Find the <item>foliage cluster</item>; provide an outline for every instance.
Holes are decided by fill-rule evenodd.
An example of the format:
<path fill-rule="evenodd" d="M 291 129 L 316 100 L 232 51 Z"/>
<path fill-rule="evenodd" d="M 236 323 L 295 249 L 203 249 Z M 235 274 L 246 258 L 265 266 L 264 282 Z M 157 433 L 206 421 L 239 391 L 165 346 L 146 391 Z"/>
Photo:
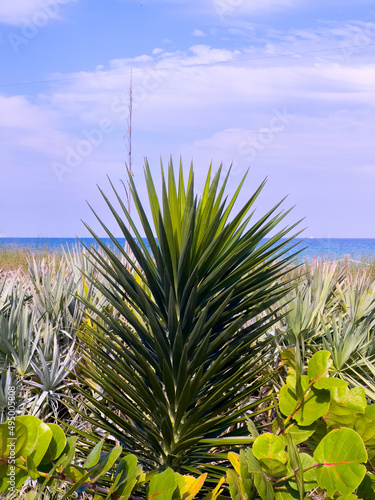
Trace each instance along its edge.
<path fill-rule="evenodd" d="M 145 168 L 151 218 L 147 213 L 131 177 L 128 183 L 141 226 L 136 225 L 115 189 L 118 211 L 103 192 L 104 199 L 128 246 L 124 249 L 104 223 L 97 219 L 114 245 L 109 249 L 92 230 L 98 246 L 64 253 L 61 257 L 29 258 L 27 274 L 2 272 L 0 284 L 0 406 L 2 423 L 9 417 L 9 390 L 17 388 L 16 408 L 21 450 L 27 439 L 26 422 L 51 436 L 39 464 L 23 455 L 20 477 L 35 479 L 38 471 L 46 474 L 61 459 L 58 467 L 75 471 L 69 480 L 96 494 L 115 495 L 124 487 L 129 496 L 132 491 L 124 476 L 133 454 L 151 482 L 153 475 L 171 480 L 167 500 L 191 497 L 190 487 L 177 493 L 183 477 L 208 477 L 199 495 L 219 495 L 224 475 L 233 499 L 303 498 L 310 491 L 327 491 L 330 497 L 341 495 L 349 499 L 362 480 L 373 481 L 364 464 L 372 470 L 372 443 L 360 429 L 364 421 L 372 428 L 372 404 L 375 400 L 374 368 L 375 286 L 369 273 L 318 260 L 298 266 L 294 260 L 295 227 L 278 229 L 285 215 L 277 206 L 255 221 L 253 208 L 263 184 L 234 215 L 232 211 L 245 178 L 231 199 L 225 199 L 226 178 L 220 187 L 220 169 L 212 178 L 210 169 L 201 197 L 195 196 L 192 167 L 185 183 L 182 165 L 176 180 L 172 164 L 165 176 L 162 169 L 162 196 L 158 198 L 147 162 Z M 338 427 L 341 435 L 363 444 L 356 470 L 365 471 L 358 484 L 345 490 L 321 482 L 319 470 L 324 470 L 319 453 L 321 442 L 333 446 Z M 65 443 L 51 463 L 43 463 L 56 431 Z M 98 461 L 91 467 L 103 467 L 94 482 L 91 468 L 84 465 L 94 443 Z M 75 465 L 65 459 L 74 436 Z M 326 368 L 320 380 L 310 374 L 318 370 L 316 359 Z M 139 477 L 133 486 L 147 494 Z M 48 480 L 42 495 L 54 490 Z M 115 458 L 103 473 L 107 459 L 98 456 Z M 343 402 L 346 396 L 354 395 L 349 406 Z M 147 236 L 149 247 L 142 242 L 141 232 Z M 268 456 L 261 455 L 268 443 Z M 335 378 L 327 378 L 328 369 Z"/>

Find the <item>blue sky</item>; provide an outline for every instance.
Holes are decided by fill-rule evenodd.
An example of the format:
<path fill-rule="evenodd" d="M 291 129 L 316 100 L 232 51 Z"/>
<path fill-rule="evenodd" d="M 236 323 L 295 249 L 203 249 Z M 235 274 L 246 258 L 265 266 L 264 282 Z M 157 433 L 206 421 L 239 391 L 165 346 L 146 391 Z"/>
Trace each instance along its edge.
<path fill-rule="evenodd" d="M 133 73 L 133 170 L 140 193 L 144 198 L 143 165 L 146 156 L 158 180 L 160 157 L 166 165 L 171 155 L 176 166 L 181 156 L 186 168 L 194 161 L 197 192 L 201 190 L 204 177 L 211 161 L 216 169 L 222 161 L 224 172 L 233 164 L 228 191 L 233 191 L 249 166 L 250 170 L 240 201 L 244 201 L 266 175 L 269 180 L 257 204 L 259 215 L 288 195 L 284 208 L 295 205 L 288 223 L 304 218 L 305 237 L 375 237 L 375 117 L 375 9 L 372 1 L 358 0 L 262 0 L 15 0 L 0 4 L 0 236 L 44 237 L 86 235 L 81 220 L 93 221 L 85 200 L 91 203 L 110 228 L 114 229 L 98 193 L 97 183 L 109 193 L 107 174 L 120 191 L 126 177 L 124 164 L 127 159 L 127 109 L 130 69 Z"/>

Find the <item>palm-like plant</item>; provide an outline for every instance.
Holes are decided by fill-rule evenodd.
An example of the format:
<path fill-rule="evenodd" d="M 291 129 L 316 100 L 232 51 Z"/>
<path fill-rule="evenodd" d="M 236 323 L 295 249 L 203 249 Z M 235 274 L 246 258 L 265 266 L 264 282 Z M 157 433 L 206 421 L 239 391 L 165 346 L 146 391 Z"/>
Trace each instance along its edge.
<path fill-rule="evenodd" d="M 171 163 L 166 179 L 162 170 L 162 194 L 160 202 L 146 161 L 145 174 L 154 229 L 150 223 L 131 177 L 129 181 L 132 195 L 149 247 L 143 241 L 141 235 L 118 194 L 114 191 L 125 218 L 121 218 L 107 197 L 102 193 L 132 252 L 129 256 L 103 222 L 99 221 L 117 249 L 116 253 L 107 248 L 90 228 L 102 251 L 91 248 L 89 257 L 106 281 L 87 276 L 119 314 L 108 314 L 83 298 L 84 305 L 91 313 L 90 321 L 95 327 L 87 327 L 81 354 L 83 360 L 80 368 L 84 385 L 80 389 L 94 418 L 85 417 L 93 424 L 108 432 L 147 465 L 193 470 L 196 465 L 212 461 L 211 447 L 231 446 L 251 442 L 244 428 L 226 432 L 229 427 L 245 420 L 245 412 L 254 411 L 260 388 L 267 383 L 266 364 L 261 360 L 270 343 L 263 335 L 277 319 L 272 307 L 292 288 L 285 278 L 294 255 L 285 255 L 293 246 L 292 237 L 284 238 L 292 228 L 284 228 L 264 242 L 264 238 L 276 227 L 286 214 L 276 213 L 279 204 L 249 228 L 252 207 L 263 187 L 264 182 L 231 220 L 230 215 L 245 178 L 241 182 L 233 198 L 227 202 L 224 193 L 229 173 L 219 189 L 220 169 L 211 180 L 211 168 L 200 200 L 194 194 L 192 166 L 186 187 L 181 164 L 177 184 Z M 128 229 L 128 223 L 134 235 Z"/>

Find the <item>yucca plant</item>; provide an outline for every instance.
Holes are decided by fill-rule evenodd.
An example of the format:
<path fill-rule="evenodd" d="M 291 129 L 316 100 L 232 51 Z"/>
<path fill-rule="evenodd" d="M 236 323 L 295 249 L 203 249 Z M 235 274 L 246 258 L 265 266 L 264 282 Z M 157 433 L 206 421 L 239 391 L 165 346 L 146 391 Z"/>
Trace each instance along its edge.
<path fill-rule="evenodd" d="M 264 185 L 264 181 L 233 217 L 231 211 L 247 176 L 242 180 L 232 199 L 224 198 L 229 172 L 220 188 L 221 167 L 212 179 L 210 168 L 201 197 L 195 196 L 192 165 L 186 186 L 181 164 L 177 183 L 171 162 L 166 179 L 162 168 L 162 196 L 158 198 L 148 163 L 145 163 L 145 176 L 153 225 L 149 221 L 131 176 L 129 180 L 131 193 L 142 227 L 137 228 L 116 190 L 112 187 L 122 212 L 121 217 L 103 192 L 104 198 L 131 250 L 130 256 L 102 221 L 97 218 L 118 251 L 111 251 L 89 227 L 101 250 L 89 249 L 89 257 L 98 271 L 98 278 L 87 275 L 87 279 L 98 289 L 119 314 L 111 314 L 82 299 L 93 326 L 87 326 L 83 339 L 80 389 L 92 418 L 84 415 L 91 424 L 108 432 L 146 465 L 151 467 L 195 470 L 195 466 L 212 462 L 215 458 L 208 452 L 214 448 L 231 447 L 252 442 L 245 427 L 235 428 L 262 402 L 260 389 L 269 382 L 270 371 L 263 359 L 272 342 L 264 335 L 278 319 L 272 308 L 292 287 L 285 277 L 295 256 L 293 236 L 289 236 L 291 228 L 285 227 L 264 241 L 288 212 L 277 212 L 279 204 L 250 226 L 253 206 Z M 146 235 L 148 245 L 142 240 L 141 231 Z"/>

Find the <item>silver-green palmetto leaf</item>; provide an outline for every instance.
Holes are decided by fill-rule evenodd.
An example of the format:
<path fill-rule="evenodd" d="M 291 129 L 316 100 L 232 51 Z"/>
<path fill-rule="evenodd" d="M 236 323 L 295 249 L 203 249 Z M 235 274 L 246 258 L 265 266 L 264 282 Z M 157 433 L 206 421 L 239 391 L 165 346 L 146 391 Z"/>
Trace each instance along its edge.
<path fill-rule="evenodd" d="M 0 370 L 0 424 L 4 423 L 8 419 L 10 415 L 14 416 L 20 413 L 22 405 L 25 404 L 24 398 L 20 397 L 20 382 L 14 374 L 12 374 L 10 368 Z"/>
<path fill-rule="evenodd" d="M 82 381 L 92 389 L 101 387 L 100 398 L 93 397 L 90 390 L 80 386 L 93 417 L 86 416 L 89 422 L 107 431 L 145 463 L 162 468 L 190 468 L 212 459 L 207 452 L 214 446 L 243 444 L 247 434 L 245 427 L 222 437 L 229 427 L 245 420 L 245 412 L 254 410 L 259 401 L 256 397 L 267 382 L 266 367 L 262 357 L 270 346 L 270 340 L 262 337 L 276 321 L 275 311 L 270 310 L 291 287 L 284 278 L 293 257 L 284 255 L 293 245 L 289 227 L 281 229 L 273 236 L 269 236 L 286 214 L 277 212 L 279 204 L 251 225 L 253 206 L 264 185 L 260 186 L 237 213 L 231 214 L 245 177 L 231 200 L 224 197 L 228 174 L 220 188 L 221 168 L 212 178 L 210 169 L 201 198 L 195 196 L 192 167 L 186 185 L 181 164 L 177 182 L 171 164 L 165 177 L 162 169 L 162 195 L 157 196 L 150 169 L 146 161 L 145 172 L 152 223 L 148 219 L 132 178 L 129 182 L 132 196 L 142 226 L 138 229 L 118 194 L 114 191 L 122 212 L 121 217 L 104 194 L 104 198 L 130 248 L 127 253 L 103 222 L 102 226 L 117 250 L 113 252 L 90 230 L 101 250 L 89 249 L 90 259 L 100 275 L 105 276 L 106 284 L 96 277 L 85 276 L 102 293 L 117 312 L 117 316 L 99 309 L 87 300 L 81 299 L 91 318 L 85 333 L 80 370 Z M 141 238 L 144 233 L 149 246 Z"/>
<path fill-rule="evenodd" d="M 32 363 L 33 368 L 38 381 L 29 379 L 28 384 L 41 390 L 35 399 L 32 415 L 37 416 L 44 402 L 48 402 L 56 413 L 57 409 L 57 402 L 65 396 L 63 390 L 72 383 L 67 382 L 69 371 L 75 363 L 73 358 L 74 342 L 64 356 L 61 355 L 56 335 L 55 334 L 53 344 L 53 353 L 51 362 L 47 361 L 41 348 L 37 349 L 38 355 Z"/>

